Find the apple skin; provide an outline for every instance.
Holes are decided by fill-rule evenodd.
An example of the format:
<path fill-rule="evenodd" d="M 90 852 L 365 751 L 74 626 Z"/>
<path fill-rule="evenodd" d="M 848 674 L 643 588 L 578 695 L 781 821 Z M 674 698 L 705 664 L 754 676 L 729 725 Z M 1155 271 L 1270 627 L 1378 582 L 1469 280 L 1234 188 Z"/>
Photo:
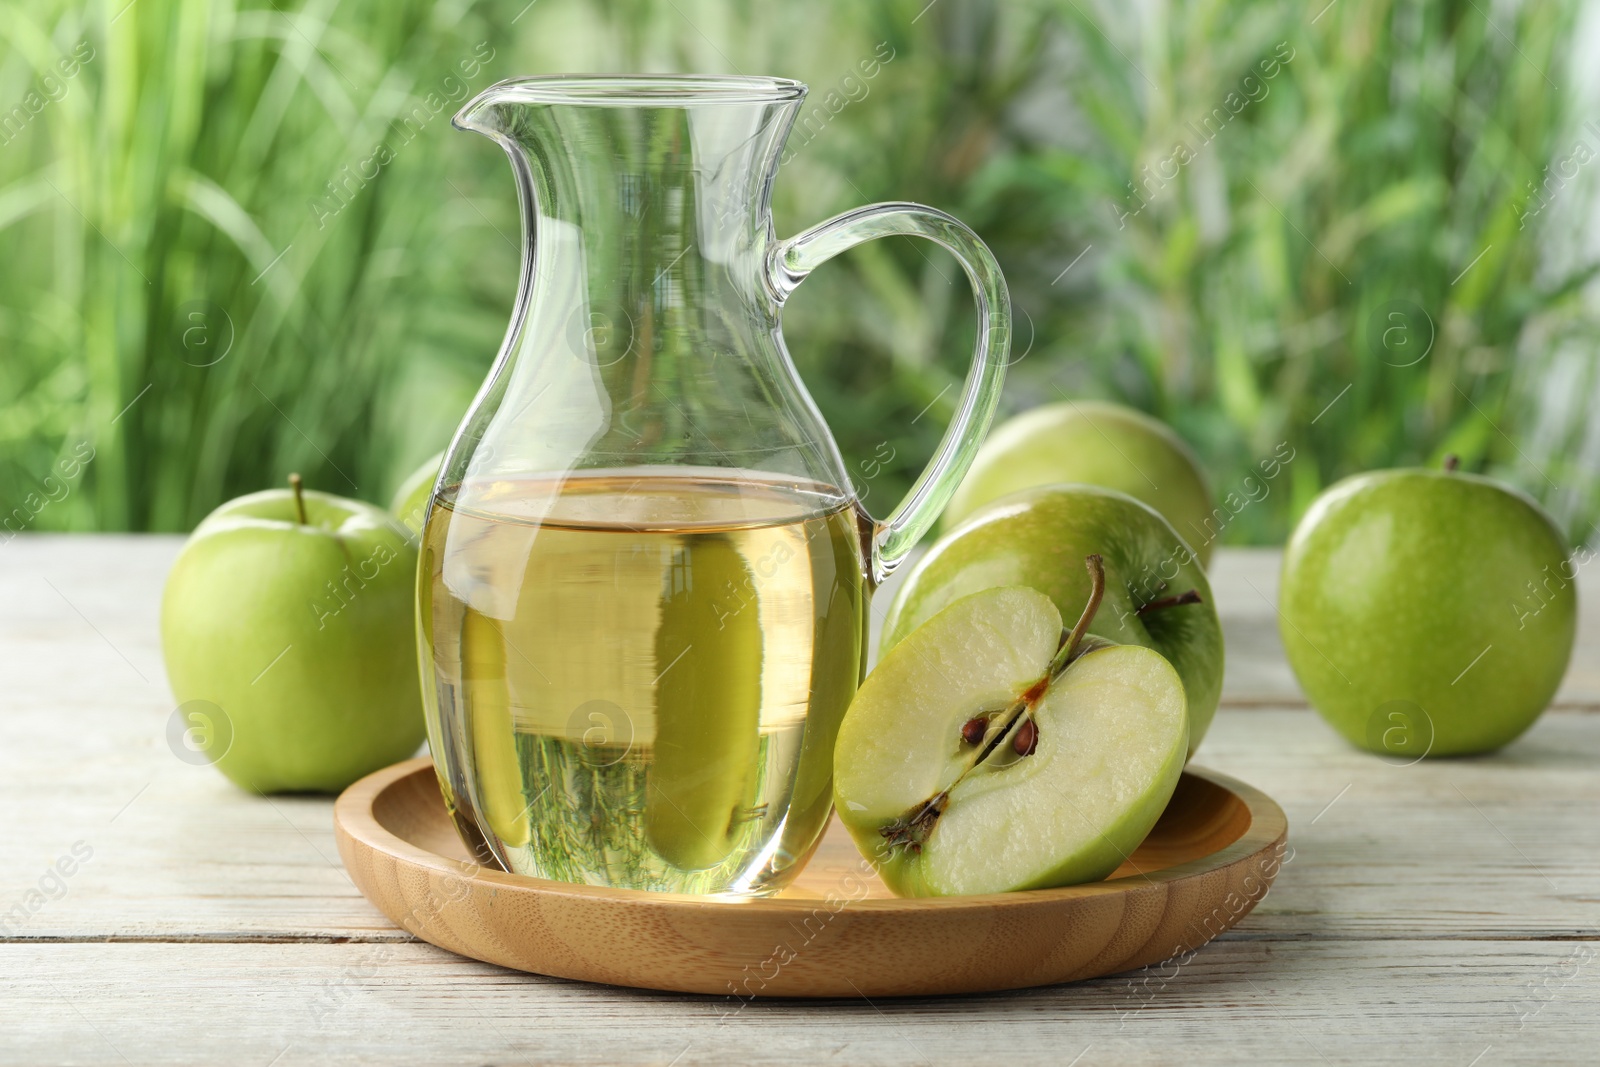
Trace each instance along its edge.
<path fill-rule="evenodd" d="M 1194 545 L 1202 567 L 1209 562 L 1216 534 L 1206 524 L 1214 518 L 1212 497 L 1203 471 L 1191 447 L 1162 421 L 1125 406 L 1097 401 L 1069 401 L 1039 406 L 1017 415 L 991 432 L 943 515 L 941 529 L 949 530 L 988 502 L 1027 488 L 1056 483 L 1082 483 L 1122 491 L 1162 514 L 1189 544 Z"/>
<path fill-rule="evenodd" d="M 1575 638 L 1576 600 L 1566 539 L 1532 499 L 1488 478 L 1459 472 L 1404 469 L 1366 473 L 1342 480 L 1319 496 L 1293 532 L 1285 550 L 1279 600 L 1280 630 L 1289 661 L 1308 699 L 1337 731 L 1360 748 L 1392 755 L 1443 755 L 1481 753 L 1505 745 L 1526 730 L 1547 707 L 1565 673 Z"/>
<path fill-rule="evenodd" d="M 1220 695 L 1224 662 L 1224 638 L 1205 574 L 1194 553 L 1158 512 L 1126 494 L 1089 485 L 1052 485 L 1021 491 L 987 505 L 943 537 L 914 565 L 889 610 L 883 630 L 880 656 L 937 612 L 965 595 L 994 586 L 1027 585 L 1049 595 L 1065 619 L 1075 619 L 1088 598 L 1091 583 L 1082 563 L 1087 555 L 1099 554 L 1105 563 L 1105 598 L 1088 631 L 1118 644 L 1140 645 L 1157 651 L 1173 665 L 1183 682 L 1189 707 L 1189 755 L 1198 747 L 1214 715 Z M 1160 597 L 1182 593 L 1193 588 L 1203 601 L 1138 615 L 1136 609 Z"/>
<path fill-rule="evenodd" d="M 414 754 L 425 735 L 414 625 L 417 552 L 400 524 L 376 506 L 312 491 L 303 493 L 308 524 L 299 524 L 292 492 L 269 489 L 225 503 L 204 520 L 186 543 L 166 580 L 161 613 L 162 644 L 170 684 L 178 701 L 207 700 L 223 710 L 232 741 L 215 762 L 222 774 L 252 792 L 337 792 L 365 774 Z"/>
<path fill-rule="evenodd" d="M 441 451 L 427 460 L 403 481 L 391 499 L 388 512 L 412 532 L 413 539 L 420 538 L 426 519 L 432 491 L 445 455 Z"/>

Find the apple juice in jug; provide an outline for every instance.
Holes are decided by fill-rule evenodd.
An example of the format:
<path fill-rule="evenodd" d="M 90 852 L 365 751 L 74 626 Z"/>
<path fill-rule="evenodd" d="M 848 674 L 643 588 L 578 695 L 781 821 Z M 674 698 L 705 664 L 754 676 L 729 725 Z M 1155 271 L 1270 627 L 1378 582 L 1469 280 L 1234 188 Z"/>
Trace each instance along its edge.
<path fill-rule="evenodd" d="M 833 737 L 864 668 L 866 588 L 856 508 L 846 495 L 828 486 L 721 470 L 579 472 L 559 480 L 512 478 L 441 495 L 427 526 L 419 599 L 442 721 L 457 725 L 433 743 L 457 749 L 442 765 L 471 768 L 471 779 L 446 784 L 459 823 L 477 823 L 510 871 L 552 879 L 673 891 L 759 893 L 779 889 L 805 859 L 830 811 Z"/>

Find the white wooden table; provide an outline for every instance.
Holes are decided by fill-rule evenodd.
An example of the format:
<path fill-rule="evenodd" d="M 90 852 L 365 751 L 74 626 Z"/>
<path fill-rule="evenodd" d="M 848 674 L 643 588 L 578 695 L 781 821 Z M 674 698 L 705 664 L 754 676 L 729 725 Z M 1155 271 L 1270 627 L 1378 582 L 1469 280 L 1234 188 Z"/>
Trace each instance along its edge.
<path fill-rule="evenodd" d="M 1555 709 L 1502 754 L 1397 767 L 1349 748 L 1305 706 L 1280 655 L 1274 617 L 1277 554 L 1265 550 L 1223 552 L 1212 573 L 1230 651 L 1224 704 L 1197 760 L 1266 789 L 1289 813 L 1293 853 L 1270 896 L 1246 920 L 1183 967 L 1011 994 L 911 1001 L 756 1002 L 734 1015 L 719 998 L 634 992 L 529 976 L 455 957 L 396 930 L 352 888 L 334 851 L 328 799 L 247 797 L 210 768 L 175 759 L 164 734 L 174 706 L 163 677 L 156 622 L 161 581 L 181 541 L 170 537 L 21 537 L 0 549 L 0 1063 L 292 1064 L 317 1062 L 802 1063 L 1219 1063 L 1499 1064 L 1596 1062 L 1600 1042 L 1600 585 L 1585 598 L 1579 650 Z"/>

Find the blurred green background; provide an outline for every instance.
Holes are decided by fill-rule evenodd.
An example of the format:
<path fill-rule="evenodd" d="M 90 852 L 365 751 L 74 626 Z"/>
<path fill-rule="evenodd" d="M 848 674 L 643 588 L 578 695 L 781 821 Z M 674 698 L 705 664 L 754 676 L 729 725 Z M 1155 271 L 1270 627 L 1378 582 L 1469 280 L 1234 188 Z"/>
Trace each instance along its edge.
<path fill-rule="evenodd" d="M 1439 461 L 1447 452 L 1529 489 L 1582 541 L 1600 512 L 1600 435 L 1588 410 L 1596 395 L 1592 157 L 1600 156 L 1590 28 L 1579 3 L 1430 0 L 1106 2 L 1091 0 L 824 0 L 803 4 L 670 0 L 264 0 L 8 1 L 0 9 L 0 502 L 18 530 L 187 530 L 222 500 L 304 473 L 314 487 L 381 502 L 418 462 L 444 445 L 487 370 L 510 314 L 517 267 L 512 176 L 494 144 L 449 128 L 449 117 L 470 94 L 505 76 L 564 71 L 688 71 L 787 75 L 813 86 L 774 201 L 780 235 L 867 201 L 910 198 L 951 211 L 993 247 L 1012 287 L 1018 322 L 1007 412 L 1066 396 L 1115 398 L 1162 416 L 1198 448 L 1221 497 L 1287 442 L 1296 457 L 1265 500 L 1244 510 L 1223 535 L 1231 543 L 1279 541 L 1319 488 L 1357 469 Z M 971 343 L 971 298 L 953 261 L 932 247 L 901 239 L 865 245 L 817 274 L 785 310 L 787 341 L 874 511 L 885 512 L 929 456 L 956 397 Z M 869 80 L 858 63 L 889 56 Z"/>

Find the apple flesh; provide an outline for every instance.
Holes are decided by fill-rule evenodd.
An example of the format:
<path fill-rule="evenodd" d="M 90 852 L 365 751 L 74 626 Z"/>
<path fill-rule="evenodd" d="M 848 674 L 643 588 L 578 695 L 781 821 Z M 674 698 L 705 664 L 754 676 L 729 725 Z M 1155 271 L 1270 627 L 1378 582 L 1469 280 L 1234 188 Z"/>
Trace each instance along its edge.
<path fill-rule="evenodd" d="M 1047 486 L 1017 493 L 988 505 L 942 538 L 915 564 L 892 603 L 884 627 L 882 648 L 886 651 L 955 600 L 985 588 L 1022 584 L 1047 594 L 1063 614 L 1076 617 L 1090 589 L 1082 560 L 1091 553 L 1103 557 L 1106 582 L 1104 602 L 1092 620 L 1089 632 L 1116 643 L 1150 647 L 1170 662 L 1184 682 L 1190 718 L 1189 741 L 1191 754 L 1206 733 L 1220 697 L 1224 658 L 1223 634 L 1206 577 L 1190 548 L 1155 510 L 1119 492 L 1088 486 Z M 1176 601 L 1192 590 L 1197 602 Z"/>
<path fill-rule="evenodd" d="M 1572 566 L 1564 536 L 1532 499 L 1488 478 L 1447 470 L 1402 469 L 1361 474 L 1331 486 L 1313 503 L 1286 545 L 1279 599 L 1280 631 L 1290 665 L 1312 705 L 1338 732 L 1360 748 L 1396 756 L 1448 755 L 1486 752 L 1505 745 L 1530 727 L 1550 702 L 1563 677 L 1573 648 L 1577 609 Z"/>
<path fill-rule="evenodd" d="M 942 529 L 950 529 L 989 502 L 1021 490 L 1056 483 L 1090 484 L 1123 492 L 1157 510 L 1193 547 L 1202 566 L 1209 562 L 1212 546 L 1221 527 L 1203 471 L 1191 447 L 1164 423 L 1144 413 L 1121 405 L 1092 401 L 1070 401 L 1034 407 L 992 430 L 942 517 Z"/>
<path fill-rule="evenodd" d="M 951 603 L 889 652 L 863 684 L 844 719 L 835 750 L 835 799 L 841 820 L 891 890 L 906 896 L 966 895 L 1052 887 L 1104 879 L 1129 857 L 1161 815 L 1176 786 L 1187 752 L 1188 724 L 1183 685 L 1170 663 L 1150 649 L 1089 639 L 1056 675 L 1050 672 L 1063 640 L 1060 614 L 1049 597 L 1030 588 L 987 589 Z M 1006 713 L 1021 703 L 1028 711 L 1007 729 Z M 986 741 L 971 742 L 975 734 L 993 743 L 987 755 L 973 763 Z M 937 797 L 937 817 L 917 819 Z"/>
<path fill-rule="evenodd" d="M 179 704 L 202 699 L 222 709 L 232 741 L 213 761 L 236 784 L 254 792 L 337 792 L 361 776 L 415 753 L 425 733 L 414 630 L 414 593 L 417 553 L 402 527 L 376 506 L 321 493 L 268 490 L 227 502 L 202 521 L 180 553 L 166 581 L 161 612 L 162 645 L 170 684 Z"/>

